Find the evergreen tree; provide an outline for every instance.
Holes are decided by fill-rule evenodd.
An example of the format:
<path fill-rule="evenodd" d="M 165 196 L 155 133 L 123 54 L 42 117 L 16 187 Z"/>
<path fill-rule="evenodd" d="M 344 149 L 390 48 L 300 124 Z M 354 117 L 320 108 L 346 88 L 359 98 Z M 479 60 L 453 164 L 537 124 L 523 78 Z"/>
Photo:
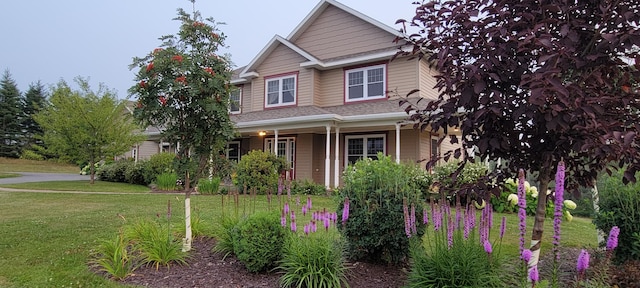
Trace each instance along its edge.
<path fill-rule="evenodd" d="M 9 70 L 5 70 L 5 71 L 0 82 L 0 157 L 19 158 L 21 147 L 21 132 L 22 106 L 20 93 L 15 82 L 11 77 Z"/>
<path fill-rule="evenodd" d="M 42 127 L 33 119 L 33 115 L 35 115 L 46 106 L 46 98 L 45 89 L 42 83 L 39 80 L 38 82 L 30 84 L 28 89 L 24 96 L 23 110 L 24 118 L 22 122 L 22 128 L 24 132 L 24 138 L 23 149 L 32 149 L 34 144 L 40 147 L 43 147 L 42 137 L 44 133 Z"/>

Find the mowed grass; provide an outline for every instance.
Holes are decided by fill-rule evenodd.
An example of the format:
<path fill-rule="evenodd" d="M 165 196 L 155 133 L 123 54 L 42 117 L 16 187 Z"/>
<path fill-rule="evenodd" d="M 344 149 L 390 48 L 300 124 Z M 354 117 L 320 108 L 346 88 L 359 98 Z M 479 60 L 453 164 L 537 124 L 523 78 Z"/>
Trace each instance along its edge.
<path fill-rule="evenodd" d="M 4 158 L 0 157 L 0 173 L 13 172 L 33 172 L 56 173 L 79 173 L 80 169 L 78 166 L 70 164 L 51 162 L 53 161 L 39 161 L 22 159 Z"/>
<path fill-rule="evenodd" d="M 130 193 L 146 193 L 151 191 L 148 187 L 141 185 L 136 185 L 124 183 L 120 183 L 101 181 L 95 181 L 94 184 L 90 184 L 88 180 L 79 180 L 77 181 L 58 181 L 36 182 L 9 184 L 2 184 L 0 187 L 31 190 L 43 190 L 66 191 L 98 192 Z"/>
<path fill-rule="evenodd" d="M 0 192 L 0 272 L 0 287 L 125 287 L 117 283 L 95 274 L 89 268 L 92 250 L 96 248 L 101 240 L 112 238 L 126 223 L 134 223 L 141 219 L 153 219 L 166 215 L 167 203 L 171 203 L 172 226 L 183 227 L 184 212 L 183 195 L 147 194 L 119 194 L 115 195 L 56 193 L 22 193 Z M 247 196 L 241 196 L 237 207 L 229 196 L 214 196 L 192 195 L 192 210 L 206 226 L 212 226 L 222 213 L 243 215 L 262 210 L 279 210 L 279 201 L 274 197 L 271 204 L 267 203 L 265 196 L 258 196 L 254 202 Z M 563 222 L 562 245 L 572 247 L 596 247 L 597 241 L 595 228 L 590 220 L 575 217 L 573 222 Z M 518 257 L 519 235 L 517 214 L 495 214 L 491 239 L 498 236 L 501 216 L 507 217 L 507 229 L 503 244 L 502 251 L 508 258 Z M 313 196 L 314 210 L 334 211 L 336 206 L 332 198 Z M 546 219 L 542 253 L 551 253 L 552 219 Z M 299 228 L 308 222 L 311 215 L 303 216 L 293 198 L 291 206 L 297 212 Z M 529 227 L 526 238 L 528 244 L 534 219 L 529 216 L 527 223 Z M 305 204 L 305 196 L 300 201 Z"/>
<path fill-rule="evenodd" d="M 5 178 L 19 177 L 20 175 L 21 174 L 13 173 L 4 173 L 0 172 L 0 179 Z"/>
<path fill-rule="evenodd" d="M 120 194 L 116 195 L 56 193 L 26 193 L 0 192 L 0 281 L 0 287 L 125 287 L 91 272 L 89 266 L 92 250 L 96 248 L 101 240 L 111 238 L 127 223 L 133 223 L 140 219 L 154 219 L 159 215 L 166 215 L 167 203 L 171 201 L 173 227 L 183 227 L 184 211 L 184 195 L 146 194 Z M 191 200 L 193 210 L 205 225 L 213 225 L 218 217 L 222 213 L 221 196 L 210 196 L 192 195 Z M 238 205 L 238 215 L 256 210 L 278 209 L 278 202 L 275 197 L 270 206 L 264 196 L 258 196 L 255 205 L 241 195 L 241 201 Z M 314 197 L 314 209 L 335 209 L 335 205 L 329 197 Z M 233 200 L 225 197 L 225 213 L 233 213 Z M 298 221 L 308 221 L 307 217 L 300 216 Z"/>

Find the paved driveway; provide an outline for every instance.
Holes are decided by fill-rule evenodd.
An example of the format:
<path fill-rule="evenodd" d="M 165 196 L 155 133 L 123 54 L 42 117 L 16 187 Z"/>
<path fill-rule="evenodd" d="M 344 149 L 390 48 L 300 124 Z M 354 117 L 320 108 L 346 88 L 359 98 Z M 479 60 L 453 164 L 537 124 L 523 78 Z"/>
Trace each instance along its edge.
<path fill-rule="evenodd" d="M 22 175 L 20 177 L 0 178 L 0 184 L 9 184 L 20 183 L 33 182 L 56 181 L 65 181 L 86 180 L 90 180 L 90 176 L 88 175 L 71 174 L 65 173 L 43 173 L 21 172 L 16 173 Z"/>

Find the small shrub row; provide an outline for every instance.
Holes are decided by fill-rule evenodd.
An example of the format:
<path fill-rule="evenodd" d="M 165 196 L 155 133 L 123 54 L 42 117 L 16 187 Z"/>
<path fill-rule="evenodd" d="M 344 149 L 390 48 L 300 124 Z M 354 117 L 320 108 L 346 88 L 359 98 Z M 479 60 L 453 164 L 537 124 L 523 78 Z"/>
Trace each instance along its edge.
<path fill-rule="evenodd" d="M 319 184 L 307 179 L 302 180 L 291 181 L 291 195 L 326 195 L 327 191 L 325 185 Z"/>
<path fill-rule="evenodd" d="M 148 160 L 140 160 L 136 162 L 124 159 L 98 167 L 96 176 L 102 181 L 117 182 L 144 185 L 148 185 L 154 182 L 157 176 L 163 173 L 173 172 L 172 166 L 175 155 L 170 153 L 160 153 L 154 155 Z"/>

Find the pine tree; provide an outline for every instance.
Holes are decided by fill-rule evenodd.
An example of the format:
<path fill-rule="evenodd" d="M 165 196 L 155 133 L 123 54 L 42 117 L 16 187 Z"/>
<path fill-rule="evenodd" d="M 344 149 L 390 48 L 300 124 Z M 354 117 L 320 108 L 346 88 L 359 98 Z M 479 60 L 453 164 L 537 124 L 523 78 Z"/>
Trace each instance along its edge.
<path fill-rule="evenodd" d="M 5 71 L 0 82 L 0 157 L 18 158 L 20 156 L 21 144 L 21 137 L 22 133 L 21 129 L 22 109 L 21 96 L 16 83 L 11 77 L 9 70 L 5 70 Z"/>
<path fill-rule="evenodd" d="M 43 145 L 42 137 L 44 133 L 42 128 L 33 118 L 33 116 L 43 109 L 46 104 L 46 98 L 45 89 L 42 83 L 40 81 L 30 84 L 28 89 L 24 96 L 23 103 L 23 110 L 24 118 L 22 122 L 22 128 L 24 132 L 24 144 L 23 149 L 31 149 L 35 145 L 42 147 Z"/>

